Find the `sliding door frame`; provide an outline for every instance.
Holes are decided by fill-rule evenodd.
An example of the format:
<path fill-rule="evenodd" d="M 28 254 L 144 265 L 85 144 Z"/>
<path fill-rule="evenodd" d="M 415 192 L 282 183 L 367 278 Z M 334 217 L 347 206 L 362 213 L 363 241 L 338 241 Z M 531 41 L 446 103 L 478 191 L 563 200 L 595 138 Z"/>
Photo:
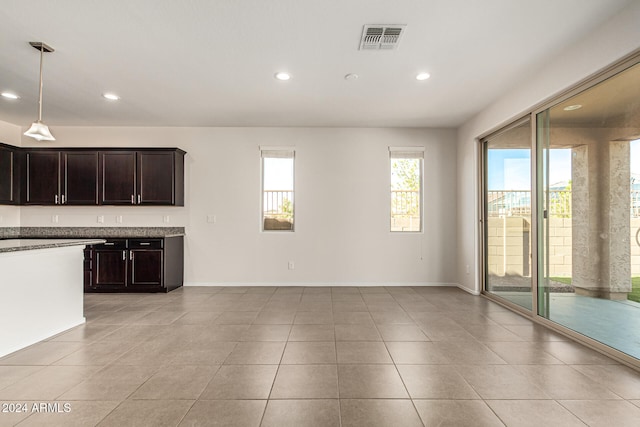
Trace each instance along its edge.
<path fill-rule="evenodd" d="M 526 308 L 496 295 L 487 290 L 487 244 L 488 240 L 487 231 L 488 222 L 487 199 L 486 201 L 488 172 L 487 163 L 487 144 L 489 140 L 520 126 L 528 120 L 532 131 L 532 117 L 530 113 L 517 118 L 501 128 L 478 139 L 479 156 L 479 207 L 478 211 L 480 214 L 479 223 L 480 241 L 481 243 L 479 264 L 481 273 L 480 281 L 481 285 L 481 294 L 510 308 L 529 316 L 531 312 Z M 533 300 L 532 305 L 532 310 L 535 314 L 537 308 L 536 303 L 536 298 L 532 295 L 537 292 L 536 281 L 535 283 L 537 266 L 535 238 L 532 238 L 531 283 L 531 291 Z M 531 202 L 531 236 L 536 236 L 534 204 L 533 200 L 535 196 L 534 190 L 535 188 L 534 182 L 535 175 L 532 175 Z M 531 168 L 534 161 L 534 148 L 532 140 L 529 148 L 531 151 Z"/>
<path fill-rule="evenodd" d="M 615 360 L 640 371 L 640 360 L 627 354 L 538 315 L 538 295 L 540 274 L 545 265 L 540 265 L 540 244 L 541 246 L 539 231 L 542 219 L 538 211 L 539 192 L 543 191 L 542 182 L 538 182 L 538 173 L 542 159 L 538 159 L 538 145 L 537 124 L 538 114 L 606 80 L 640 62 L 640 48 L 619 60 L 556 94 L 535 105 L 531 109 L 504 122 L 476 138 L 478 153 L 478 178 L 479 249 L 478 270 L 482 296 L 526 317 L 539 324 L 610 357 Z M 531 311 L 487 291 L 486 274 L 486 246 L 487 242 L 486 229 L 487 212 L 486 207 L 486 143 L 489 138 L 494 137 L 512 128 L 529 117 L 531 128 L 531 216 L 531 233 L 534 237 L 531 242 L 532 258 L 532 307 Z"/>

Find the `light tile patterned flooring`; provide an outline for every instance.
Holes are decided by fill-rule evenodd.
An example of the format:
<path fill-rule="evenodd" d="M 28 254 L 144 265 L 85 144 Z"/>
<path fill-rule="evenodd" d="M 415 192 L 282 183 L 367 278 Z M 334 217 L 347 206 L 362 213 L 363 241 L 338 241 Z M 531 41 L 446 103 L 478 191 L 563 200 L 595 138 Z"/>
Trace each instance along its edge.
<path fill-rule="evenodd" d="M 91 294 L 85 296 L 87 324 L 0 359 L 0 403 L 27 403 L 27 412 L 0 413 L 0 426 L 288 426 L 608 426 L 638 426 L 640 422 L 640 374 L 480 297 L 473 296 L 455 288 L 360 287 L 340 288 L 284 287 L 188 287 L 166 294 Z M 35 412 L 32 403 L 69 404 L 70 412 Z"/>

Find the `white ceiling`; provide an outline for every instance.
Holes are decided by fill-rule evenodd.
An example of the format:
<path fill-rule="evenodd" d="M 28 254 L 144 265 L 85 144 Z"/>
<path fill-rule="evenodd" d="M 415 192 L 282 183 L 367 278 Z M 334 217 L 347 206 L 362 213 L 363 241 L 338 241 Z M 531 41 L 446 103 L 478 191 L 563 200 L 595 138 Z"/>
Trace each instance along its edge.
<path fill-rule="evenodd" d="M 43 122 L 52 125 L 217 126 L 343 126 L 456 127 L 515 85 L 538 70 L 545 62 L 610 18 L 633 0 L 390 0 L 45 0 L 2 0 L 0 11 L 0 91 L 12 91 L 22 97 L 14 102 L 0 97 L 0 120 L 27 127 L 37 116 L 39 53 L 27 43 L 41 40 L 57 50 L 44 56 L 44 95 Z M 364 24 L 407 24 L 397 51 L 358 51 L 361 32 Z M 284 69 L 294 76 L 288 83 L 274 80 L 274 74 Z M 100 96 L 110 90 L 123 98 L 111 103 Z M 428 71 L 433 77 L 420 83 L 414 77 L 420 71 Z M 343 79 L 348 72 L 360 75 L 356 82 Z"/>

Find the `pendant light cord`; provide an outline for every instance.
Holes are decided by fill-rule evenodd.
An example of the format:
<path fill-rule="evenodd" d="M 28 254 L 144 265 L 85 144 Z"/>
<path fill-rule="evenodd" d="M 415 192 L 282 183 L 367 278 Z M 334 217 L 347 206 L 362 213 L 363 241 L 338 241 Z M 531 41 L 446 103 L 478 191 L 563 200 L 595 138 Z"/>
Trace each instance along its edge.
<path fill-rule="evenodd" d="M 42 103 L 43 81 L 43 55 L 44 47 L 42 44 L 40 47 L 41 56 L 40 57 L 40 77 L 39 98 L 39 109 L 38 122 L 41 122 L 42 112 Z"/>

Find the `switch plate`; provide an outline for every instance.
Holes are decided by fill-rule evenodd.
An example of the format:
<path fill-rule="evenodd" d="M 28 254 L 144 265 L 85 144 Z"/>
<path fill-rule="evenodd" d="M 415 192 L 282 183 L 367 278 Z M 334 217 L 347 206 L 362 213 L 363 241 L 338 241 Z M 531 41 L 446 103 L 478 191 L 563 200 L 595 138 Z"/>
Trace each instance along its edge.
<path fill-rule="evenodd" d="M 103 215 L 99 215 L 98 217 L 97 215 L 97 223 L 103 223 L 105 222 L 104 217 Z"/>
<path fill-rule="evenodd" d="M 58 223 L 59 219 L 59 216 L 57 215 L 52 215 L 51 219 L 52 223 Z"/>
<path fill-rule="evenodd" d="M 216 215 L 210 214 L 208 215 L 207 216 L 207 223 L 211 223 L 215 224 L 217 220 L 217 219 Z"/>
<path fill-rule="evenodd" d="M 294 270 L 295 268 L 295 266 L 294 261 L 288 261 L 288 269 L 290 270 Z"/>
<path fill-rule="evenodd" d="M 123 218 L 122 215 L 118 215 L 117 217 L 116 215 L 116 223 L 121 223 L 123 222 Z"/>
<path fill-rule="evenodd" d="M 163 222 L 165 223 L 169 223 L 170 221 L 170 215 L 164 215 L 163 218 Z"/>

